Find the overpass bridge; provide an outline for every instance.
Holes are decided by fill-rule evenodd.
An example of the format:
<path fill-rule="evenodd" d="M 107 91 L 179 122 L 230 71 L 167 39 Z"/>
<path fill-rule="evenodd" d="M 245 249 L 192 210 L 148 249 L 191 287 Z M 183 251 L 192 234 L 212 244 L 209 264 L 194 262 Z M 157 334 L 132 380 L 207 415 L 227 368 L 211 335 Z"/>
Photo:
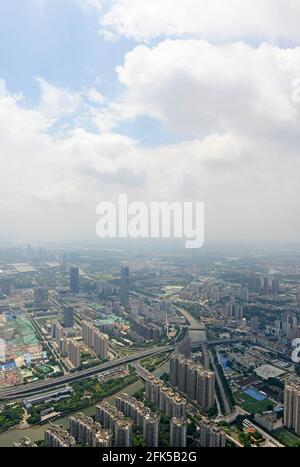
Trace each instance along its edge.
<path fill-rule="evenodd" d="M 33 394 L 37 394 L 45 392 L 50 389 L 57 388 L 91 377 L 111 369 L 149 357 L 162 353 L 175 351 L 176 345 L 168 345 L 170 346 L 158 347 L 141 352 L 125 357 L 120 358 L 94 367 L 69 374 L 53 379 L 12 388 L 6 390 L 0 391 L 0 401 L 20 400 L 29 397 Z M 208 346 L 241 342 L 248 339 L 243 338 L 238 338 L 234 339 L 215 340 L 202 342 L 192 342 L 192 349 L 198 349 L 204 345 Z"/>

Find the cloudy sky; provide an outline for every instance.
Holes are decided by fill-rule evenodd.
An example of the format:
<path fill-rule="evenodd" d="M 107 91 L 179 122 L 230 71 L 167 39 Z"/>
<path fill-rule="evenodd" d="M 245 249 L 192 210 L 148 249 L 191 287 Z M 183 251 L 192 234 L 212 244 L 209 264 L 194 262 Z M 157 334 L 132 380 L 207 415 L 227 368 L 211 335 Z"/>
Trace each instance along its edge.
<path fill-rule="evenodd" d="M 21 241 L 54 240 L 95 240 L 96 206 L 101 200 L 113 200 L 121 193 L 127 193 L 131 200 L 166 201 L 204 201 L 206 206 L 206 240 L 265 240 L 298 241 L 300 237 L 299 205 L 300 143 L 300 0 L 107 0 L 1 0 L 0 5 L 0 211 L 1 221 L 0 238 Z"/>

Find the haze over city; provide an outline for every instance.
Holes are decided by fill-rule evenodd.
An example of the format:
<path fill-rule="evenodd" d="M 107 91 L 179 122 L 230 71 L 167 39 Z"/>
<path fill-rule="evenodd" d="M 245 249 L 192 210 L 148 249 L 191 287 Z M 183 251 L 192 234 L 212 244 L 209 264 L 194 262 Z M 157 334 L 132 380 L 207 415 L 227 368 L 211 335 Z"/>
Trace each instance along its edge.
<path fill-rule="evenodd" d="M 300 448 L 300 227 L 299 212 L 300 134 L 300 0 L 0 0 L 0 447 L 35 448 L 29 455 L 31 466 L 36 454 L 40 465 L 42 448 L 67 448 L 68 463 L 75 461 L 129 464 L 140 462 L 203 462 L 203 448 L 261 448 Z M 59 451 L 47 449 L 47 460 L 61 458 Z"/>

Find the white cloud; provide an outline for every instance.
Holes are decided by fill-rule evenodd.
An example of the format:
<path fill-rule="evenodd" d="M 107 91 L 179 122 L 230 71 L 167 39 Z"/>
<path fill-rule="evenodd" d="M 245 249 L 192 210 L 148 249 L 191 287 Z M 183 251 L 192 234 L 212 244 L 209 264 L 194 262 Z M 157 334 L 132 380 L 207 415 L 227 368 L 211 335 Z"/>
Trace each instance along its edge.
<path fill-rule="evenodd" d="M 300 106 L 295 97 L 295 84 L 300 76 L 300 48 L 284 49 L 264 44 L 257 48 L 242 43 L 214 45 L 202 40 L 167 40 L 153 47 L 139 46 L 126 55 L 123 65 L 116 70 L 125 93 L 111 102 L 94 88 L 75 91 L 62 89 L 40 78 L 41 98 L 37 108 L 29 108 L 21 96 L 11 94 L 0 79 L 0 212 L 3 235 L 17 234 L 27 239 L 70 238 L 76 234 L 81 239 L 95 236 L 95 206 L 103 199 L 115 199 L 120 192 L 126 192 L 132 200 L 205 200 L 207 212 L 207 238 L 261 238 L 298 239 L 300 226 L 296 215 L 300 199 L 298 176 L 300 165 L 298 153 L 299 145 Z M 116 125 L 141 115 L 153 117 L 174 133 L 181 142 L 147 149 L 134 139 L 112 130 Z M 71 122 L 67 129 L 58 123 L 65 114 Z M 101 130 L 97 133 L 87 129 L 94 123 Z M 83 129 L 82 118 L 90 124 Z"/>
<path fill-rule="evenodd" d="M 41 78 L 37 78 L 41 90 L 40 105 L 40 109 L 43 114 L 47 117 L 51 118 L 56 119 L 63 115 L 72 114 L 79 108 L 81 102 L 80 97 L 78 94 L 69 91 L 65 89 L 60 88 L 49 83 L 45 80 Z"/>
<path fill-rule="evenodd" d="M 300 48 L 290 49 L 280 49 L 274 46 L 263 44 L 258 49 L 241 42 L 227 45 L 213 45 L 201 40 L 167 40 L 154 47 L 138 46 L 126 55 L 124 65 L 117 68 L 120 82 L 125 86 L 125 92 L 119 105 L 127 110 L 128 115 L 149 115 L 159 120 L 170 129 L 179 134 L 191 137 L 201 137 L 212 132 L 242 134 L 252 135 L 255 139 L 293 133 L 299 135 L 300 107 L 293 97 L 295 92 L 294 85 L 295 79 L 300 76 Z"/>
<path fill-rule="evenodd" d="M 103 6 L 102 4 L 102 0 L 74 0 L 80 7 L 84 9 L 93 8 L 99 11 L 101 11 Z"/>
<path fill-rule="evenodd" d="M 172 36 L 183 37 L 187 36 L 212 40 L 231 40 L 255 38 L 259 40 L 278 40 L 284 39 L 299 42 L 300 36 L 299 22 L 300 10 L 300 0 L 209 0 L 113 0 L 108 3 L 108 10 L 101 20 L 101 24 L 104 35 L 109 39 L 115 39 L 121 36 L 132 38 L 138 41 L 147 41 L 161 36 L 168 37 Z"/>

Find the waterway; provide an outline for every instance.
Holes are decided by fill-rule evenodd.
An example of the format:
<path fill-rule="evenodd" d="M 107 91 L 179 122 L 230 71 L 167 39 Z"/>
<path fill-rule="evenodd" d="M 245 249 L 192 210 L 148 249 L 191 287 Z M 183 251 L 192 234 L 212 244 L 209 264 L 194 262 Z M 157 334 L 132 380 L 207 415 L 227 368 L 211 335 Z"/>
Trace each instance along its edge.
<path fill-rule="evenodd" d="M 7 447 L 12 446 L 13 443 L 20 440 L 23 437 L 27 437 L 34 441 L 40 440 L 44 438 L 44 431 L 49 427 L 49 423 L 46 424 L 33 426 L 28 428 L 24 429 L 15 428 L 0 434 L 0 447 Z M 140 379 L 118 393 L 117 393 L 107 399 L 111 404 L 115 404 L 115 397 L 119 394 L 125 392 L 131 395 L 144 388 L 144 382 Z M 64 426 L 65 428 L 69 428 L 69 420 L 70 414 L 56 419 L 55 423 Z M 164 373 L 169 371 L 169 362 L 166 362 L 156 370 L 154 374 L 159 377 Z M 96 409 L 96 404 L 89 406 L 79 411 L 89 416 L 95 415 Z"/>
<path fill-rule="evenodd" d="M 27 437 L 34 441 L 40 440 L 44 438 L 44 432 L 50 424 L 44 424 L 42 425 L 38 425 L 25 429 L 16 428 L 0 434 L 0 447 L 6 447 L 10 446 L 15 442 L 19 440 L 23 437 Z M 187 311 L 180 307 L 180 311 L 188 320 L 193 330 L 189 332 L 192 342 L 206 342 L 206 335 L 205 331 L 197 320 Z M 132 395 L 144 387 L 144 383 L 141 379 L 119 392 L 125 392 Z M 166 362 L 157 369 L 154 374 L 159 377 L 164 373 L 169 371 L 169 362 Z M 67 428 L 69 427 L 69 421 L 70 413 L 68 415 L 59 418 L 54 422 Z M 80 410 L 80 411 L 90 416 L 95 415 L 97 403 L 95 404 Z M 117 393 L 113 396 L 107 399 L 110 403 L 114 404 Z"/>

